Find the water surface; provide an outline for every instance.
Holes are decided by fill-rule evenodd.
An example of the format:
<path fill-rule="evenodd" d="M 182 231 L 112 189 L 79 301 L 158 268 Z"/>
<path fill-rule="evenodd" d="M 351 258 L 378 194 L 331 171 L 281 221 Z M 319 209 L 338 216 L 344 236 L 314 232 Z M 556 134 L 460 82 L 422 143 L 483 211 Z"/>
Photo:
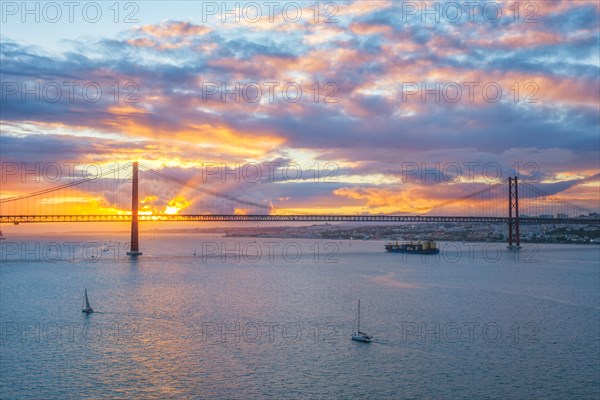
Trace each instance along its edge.
<path fill-rule="evenodd" d="M 0 350 L 1 398 L 251 398 L 597 398 L 600 394 L 600 301 L 599 246 L 538 245 L 522 250 L 517 257 L 501 244 L 443 243 L 441 257 L 385 254 L 382 242 L 233 238 L 186 235 L 143 234 L 142 247 L 144 255 L 133 261 L 124 256 L 126 237 L 90 235 L 44 237 L 13 237 L 1 243 L 0 298 L 1 345 Z M 373 344 L 361 344 L 350 340 L 359 298 L 362 306 L 361 329 L 376 337 Z M 81 315 L 83 289 L 87 288 L 96 314 Z"/>

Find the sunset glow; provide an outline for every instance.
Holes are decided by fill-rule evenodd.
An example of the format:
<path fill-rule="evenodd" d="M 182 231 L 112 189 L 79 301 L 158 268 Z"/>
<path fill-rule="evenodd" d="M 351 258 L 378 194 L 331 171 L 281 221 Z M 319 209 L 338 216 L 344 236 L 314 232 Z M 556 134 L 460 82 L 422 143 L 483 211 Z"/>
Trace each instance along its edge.
<path fill-rule="evenodd" d="M 167 21 L 150 2 L 138 24 L 105 22 L 104 31 L 85 35 L 65 32 L 59 39 L 71 41 L 67 49 L 50 40 L 39 42 L 35 30 L 26 34 L 12 29 L 10 17 L 2 36 L 3 110 L 1 116 L 3 162 L 17 165 L 17 172 L 3 168 L 2 198 L 25 194 L 67 181 L 45 179 L 43 168 L 49 164 L 79 163 L 72 170 L 82 176 L 84 165 L 93 163 L 105 171 L 115 164 L 136 161 L 194 185 L 259 204 L 270 204 L 282 212 L 425 213 L 440 202 L 465 195 L 516 173 L 533 179 L 546 193 L 588 207 L 597 208 L 599 104 L 598 3 L 594 1 L 549 1 L 540 3 L 535 23 L 529 23 L 506 2 L 496 3 L 505 8 L 499 24 L 493 23 L 474 10 L 473 21 L 407 15 L 402 2 L 352 1 L 339 3 L 334 24 L 314 20 L 314 10 L 305 7 L 302 20 L 292 24 L 279 14 L 259 21 L 234 21 L 218 13 L 211 16 L 197 15 L 183 3 L 176 3 Z M 202 195 L 180 192 L 146 193 L 139 211 L 170 215 L 188 212 L 240 214 L 258 212 L 232 204 L 217 206 Z M 74 213 L 128 210 L 127 204 L 89 186 L 75 197 L 45 198 L 44 204 Z M 71 100 L 63 76 L 78 76 L 87 93 L 75 90 Z M 24 92 L 39 85 L 37 102 L 22 102 Z M 21 163 L 38 164 L 38 181 L 20 169 L 36 168 Z M 577 21 L 577 29 L 568 29 L 561 21 Z M 30 60 L 40 60 L 34 72 L 30 67 Z M 81 60 L 76 66 L 65 59 L 74 57 Z M 102 98 L 89 100 L 100 89 Z M 31 148 L 40 149 L 32 159 Z M 136 59 L 137 68 L 127 67 Z"/>

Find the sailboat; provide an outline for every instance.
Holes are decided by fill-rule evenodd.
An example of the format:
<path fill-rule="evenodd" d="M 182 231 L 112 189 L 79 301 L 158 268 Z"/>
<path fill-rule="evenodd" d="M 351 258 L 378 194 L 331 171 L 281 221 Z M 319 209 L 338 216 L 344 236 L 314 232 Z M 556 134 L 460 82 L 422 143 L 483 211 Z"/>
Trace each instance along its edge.
<path fill-rule="evenodd" d="M 357 324 L 357 331 L 353 333 L 352 337 L 350 338 L 353 340 L 362 342 L 369 343 L 371 342 L 372 336 L 360 331 L 360 299 L 358 302 Z"/>
<path fill-rule="evenodd" d="M 87 293 L 87 289 L 84 289 L 84 302 L 82 306 L 82 312 L 86 314 L 90 314 L 94 312 L 94 311 L 91 307 L 89 302 Z"/>

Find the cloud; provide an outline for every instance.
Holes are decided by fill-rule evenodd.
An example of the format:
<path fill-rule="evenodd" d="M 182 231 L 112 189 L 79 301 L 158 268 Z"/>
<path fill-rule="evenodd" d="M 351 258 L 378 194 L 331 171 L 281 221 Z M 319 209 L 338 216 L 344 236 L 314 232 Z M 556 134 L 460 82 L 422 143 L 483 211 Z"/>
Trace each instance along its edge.
<path fill-rule="evenodd" d="M 139 28 L 139 31 L 158 38 L 188 36 L 201 36 L 213 30 L 209 27 L 204 25 L 195 25 L 188 22 L 174 21 L 169 21 L 156 25 L 145 25 Z"/>
<path fill-rule="evenodd" d="M 327 188 L 300 182 L 253 190 L 240 184 L 226 189 L 259 201 L 284 198 L 287 205 L 320 204 L 333 208 L 336 201 L 348 210 L 402 210 L 397 204 L 417 200 L 421 202 L 457 194 L 449 190 L 438 192 L 440 184 L 412 182 L 410 188 L 396 188 L 403 163 L 496 162 L 506 175 L 513 164 L 538 164 L 540 184 L 554 194 L 564 193 L 590 201 L 589 195 L 581 189 L 597 168 L 600 93 L 597 3 L 554 2 L 540 7 L 536 24 L 514 23 L 508 13 L 496 25 L 485 21 L 451 23 L 404 19 L 402 6 L 394 2 L 354 2 L 340 4 L 337 24 L 288 23 L 284 20 L 226 26 L 169 20 L 136 27 L 114 38 L 81 38 L 60 54 L 50 54 L 39 48 L 20 44 L 3 35 L 1 53 L 2 104 L 1 108 L 3 159 L 18 161 L 30 159 L 32 148 L 42 163 L 51 159 L 96 161 L 141 159 L 166 169 L 179 164 L 188 172 L 196 170 L 203 161 L 216 160 L 230 163 L 294 158 L 287 153 L 299 149 L 316 157 L 341 164 L 345 181 Z M 449 100 L 447 90 L 421 95 L 436 86 L 458 85 L 462 90 L 460 101 Z M 503 90 L 499 101 L 490 101 L 482 91 L 486 84 L 495 84 Z M 290 101 L 289 93 L 282 91 L 290 82 L 303 90 L 300 101 Z M 420 92 L 406 97 L 406 85 L 415 82 Z M 478 82 L 473 102 L 469 100 L 468 82 Z M 102 96 L 97 100 L 85 89 L 101 88 Z M 366 186 L 356 186 L 360 178 L 366 180 Z M 63 93 L 55 100 L 57 86 Z"/>

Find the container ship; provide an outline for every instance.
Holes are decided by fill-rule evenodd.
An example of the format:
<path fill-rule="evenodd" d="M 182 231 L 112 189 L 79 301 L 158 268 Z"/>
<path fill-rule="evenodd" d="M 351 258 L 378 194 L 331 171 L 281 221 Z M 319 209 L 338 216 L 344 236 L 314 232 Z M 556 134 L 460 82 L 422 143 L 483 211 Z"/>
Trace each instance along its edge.
<path fill-rule="evenodd" d="M 397 243 L 389 243 L 385 245 L 386 252 L 399 253 L 426 254 L 438 254 L 439 250 L 436 243 L 430 239 L 425 241 L 421 241 L 413 242 L 413 241 L 401 243 L 395 242 Z"/>

